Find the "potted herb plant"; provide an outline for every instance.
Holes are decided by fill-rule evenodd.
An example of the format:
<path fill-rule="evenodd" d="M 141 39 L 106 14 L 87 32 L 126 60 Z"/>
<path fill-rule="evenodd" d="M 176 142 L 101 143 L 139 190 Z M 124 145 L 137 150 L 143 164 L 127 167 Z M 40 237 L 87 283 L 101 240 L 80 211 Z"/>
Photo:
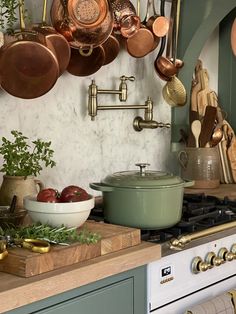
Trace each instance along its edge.
<path fill-rule="evenodd" d="M 10 133 L 14 136 L 12 141 L 2 136 L 2 142 L 0 146 L 0 154 L 3 158 L 3 164 L 0 171 L 4 173 L 3 180 L 0 190 L 0 205 L 10 205 L 14 195 L 17 197 L 16 210 L 19 210 L 23 208 L 23 196 L 35 194 L 37 193 L 37 184 L 40 190 L 44 187 L 41 181 L 34 178 L 43 170 L 43 166 L 52 168 L 57 164 L 52 160 L 54 152 L 51 148 L 51 141 L 47 142 L 39 139 L 29 142 L 28 137 L 24 136 L 21 132 L 14 130 Z"/>

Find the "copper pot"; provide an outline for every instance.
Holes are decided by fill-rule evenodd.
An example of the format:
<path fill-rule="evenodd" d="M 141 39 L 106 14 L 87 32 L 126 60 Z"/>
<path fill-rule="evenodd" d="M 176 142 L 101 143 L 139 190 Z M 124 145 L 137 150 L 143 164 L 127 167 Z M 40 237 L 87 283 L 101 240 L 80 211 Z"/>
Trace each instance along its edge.
<path fill-rule="evenodd" d="M 8 37 L 5 44 L 1 49 L 0 65 L 1 79 L 1 87 L 10 94 L 16 97 L 27 99 L 36 98 L 45 94 L 53 87 L 56 82 L 59 75 L 59 66 L 58 61 L 53 50 L 48 48 L 45 39 L 43 35 L 34 31 L 26 31 L 23 16 L 23 6 L 20 2 L 20 14 L 21 32 L 15 32 L 14 36 Z"/>
<path fill-rule="evenodd" d="M 77 76 L 87 76 L 92 74 L 98 71 L 103 65 L 105 61 L 105 52 L 102 46 L 102 45 L 99 46 L 94 48 L 90 54 L 85 55 L 81 55 L 79 49 L 71 48 L 71 56 L 69 64 L 67 68 L 67 71 L 71 74 Z"/>
<path fill-rule="evenodd" d="M 69 63 L 71 53 L 69 44 L 65 37 L 60 34 L 52 27 L 46 24 L 47 1 L 48 0 L 43 0 L 43 8 L 42 23 L 33 26 L 33 30 L 44 35 L 47 46 L 52 47 L 53 47 L 56 56 L 58 61 L 60 75 L 65 71 Z"/>
<path fill-rule="evenodd" d="M 114 27 L 113 25 L 114 30 L 120 32 L 120 33 L 123 37 L 128 38 L 132 36 L 139 30 L 141 23 L 139 16 L 136 13 L 135 7 L 133 5 L 131 1 L 127 0 L 111 0 L 111 4 L 113 12 L 114 18 Z"/>
<path fill-rule="evenodd" d="M 91 53 L 91 49 L 97 47 L 107 40 L 112 31 L 113 27 L 113 16 L 110 4 L 108 2 L 108 10 L 106 15 L 103 21 L 97 26 L 87 28 L 79 26 L 79 25 L 74 23 L 69 14 L 69 12 L 65 11 L 66 6 L 61 3 L 68 0 L 53 0 L 51 11 L 51 19 L 53 25 L 57 31 L 63 34 L 63 30 L 61 24 L 65 25 L 68 36 L 66 37 L 70 39 L 69 43 L 72 48 L 77 48 L 87 50 Z"/>
<path fill-rule="evenodd" d="M 102 65 L 106 65 L 112 62 L 118 56 L 120 49 L 120 44 L 117 38 L 114 34 L 111 34 L 108 38 L 102 45 L 103 48 L 105 53 L 105 57 L 104 64 Z"/>
<path fill-rule="evenodd" d="M 127 38 L 126 44 L 128 53 L 132 56 L 138 58 L 144 57 L 154 49 L 156 48 L 159 42 L 158 38 L 155 39 L 153 33 L 146 27 L 146 23 L 148 19 L 149 15 L 150 0 L 147 1 L 147 6 L 146 15 L 143 21 L 139 30 L 131 37 Z M 139 4 L 138 7 L 139 9 Z"/>

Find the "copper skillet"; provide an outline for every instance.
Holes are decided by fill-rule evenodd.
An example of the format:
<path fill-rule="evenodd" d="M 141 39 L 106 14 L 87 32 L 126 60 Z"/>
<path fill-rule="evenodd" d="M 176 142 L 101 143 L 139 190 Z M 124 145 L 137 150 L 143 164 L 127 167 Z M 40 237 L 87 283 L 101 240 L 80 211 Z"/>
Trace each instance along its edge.
<path fill-rule="evenodd" d="M 19 0 L 19 10 L 21 30 L 20 32 L 15 32 L 14 36 L 12 36 L 8 43 L 5 43 L 1 50 L 0 66 L 1 78 L 1 87 L 10 94 L 16 97 L 27 99 L 31 99 L 39 97 L 48 92 L 55 84 L 59 75 L 59 68 L 58 61 L 53 51 L 46 46 L 45 37 L 41 34 L 31 31 L 26 31 L 23 16 L 23 5 L 21 0 Z"/>
<path fill-rule="evenodd" d="M 155 43 L 155 39 L 153 34 L 145 25 L 149 17 L 149 14 L 150 0 L 147 0 L 147 4 L 146 15 L 143 22 L 142 23 L 140 29 L 132 36 L 128 38 L 127 37 L 126 46 L 127 50 L 130 55 L 137 58 L 140 58 L 145 56 L 152 51 L 156 47 L 158 43 Z M 139 8 L 139 4 L 138 7 L 137 14 L 140 15 Z"/>
<path fill-rule="evenodd" d="M 60 34 L 56 32 L 54 28 L 46 24 L 47 0 L 43 0 L 43 8 L 42 23 L 33 26 L 33 30 L 44 35 L 47 46 L 51 46 L 53 47 L 58 61 L 59 67 L 60 75 L 65 71 L 69 63 L 71 53 L 69 44 L 65 37 Z"/>

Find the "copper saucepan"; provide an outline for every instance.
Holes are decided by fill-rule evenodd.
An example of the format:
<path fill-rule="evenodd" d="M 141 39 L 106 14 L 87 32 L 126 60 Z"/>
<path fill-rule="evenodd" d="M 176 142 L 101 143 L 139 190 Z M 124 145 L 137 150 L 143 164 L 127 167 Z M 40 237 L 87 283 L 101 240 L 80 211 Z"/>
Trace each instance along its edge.
<path fill-rule="evenodd" d="M 39 97 L 48 92 L 55 84 L 59 75 L 59 68 L 58 61 L 53 51 L 46 46 L 45 37 L 41 34 L 34 31 L 26 31 L 23 16 L 23 5 L 21 0 L 19 0 L 19 7 L 21 31 L 19 32 L 15 32 L 8 42 L 1 48 L 2 51 L 0 61 L 1 82 L 1 86 L 5 91 L 14 96 L 25 99 L 31 99 Z"/>
<path fill-rule="evenodd" d="M 87 76 L 92 74 L 98 71 L 103 65 L 105 61 L 105 53 L 104 49 L 102 45 L 99 46 L 94 48 L 93 47 L 92 53 L 86 56 L 81 55 L 79 49 L 71 48 L 71 56 L 69 64 L 67 68 L 67 71 L 71 74 L 77 76 Z"/>
<path fill-rule="evenodd" d="M 60 75 L 65 71 L 69 63 L 71 53 L 69 44 L 65 37 L 60 34 L 56 32 L 54 28 L 48 25 L 47 26 L 46 20 L 47 4 L 47 0 L 43 0 L 43 8 L 42 23 L 37 25 L 33 25 L 33 30 L 34 30 L 44 35 L 47 46 L 53 47 L 58 61 L 60 73 Z"/>
<path fill-rule="evenodd" d="M 114 23 L 113 28 L 116 32 L 120 32 L 121 35 L 126 38 L 133 36 L 138 30 L 140 28 L 141 22 L 139 17 L 136 13 L 135 7 L 134 6 L 131 1 L 127 0 L 111 0 L 111 4 L 113 12 L 114 18 Z"/>
<path fill-rule="evenodd" d="M 165 16 L 161 14 L 157 14 L 155 6 L 155 0 L 152 0 L 152 4 L 153 10 L 154 15 L 150 17 L 147 21 L 146 25 L 153 33 L 156 37 L 164 37 L 168 33 L 169 27 L 169 19 L 165 17 Z"/>
<path fill-rule="evenodd" d="M 62 2 L 67 3 L 68 0 L 53 0 L 51 8 L 51 17 L 52 23 L 58 32 L 61 32 L 61 27 L 58 27 L 58 25 L 65 24 L 66 21 L 66 28 L 68 27 L 71 33 L 72 39 L 69 43 L 72 48 L 76 48 L 81 49 L 90 53 L 91 55 L 92 49 L 100 45 L 107 40 L 112 31 L 113 27 L 113 14 L 111 8 L 110 3 L 108 3 L 108 10 L 106 15 L 103 21 L 97 26 L 88 28 L 82 27 L 74 23 L 71 18 L 67 11 L 65 11 L 66 5 L 62 5 Z"/>
<path fill-rule="evenodd" d="M 136 58 L 140 58 L 145 56 L 149 53 L 154 49 L 155 49 L 158 43 L 156 45 L 155 40 L 153 33 L 146 27 L 146 23 L 149 17 L 149 14 L 150 0 L 147 0 L 147 4 L 146 15 L 143 21 L 139 30 L 131 37 L 127 38 L 126 45 L 127 50 L 130 55 Z M 139 11 L 139 6 L 138 4 L 138 10 L 136 11 Z M 138 12 L 139 16 L 140 12 Z M 139 3 L 140 0 L 138 0 Z M 159 38 L 158 41 L 159 43 Z"/>
<path fill-rule="evenodd" d="M 119 41 L 115 35 L 116 34 L 111 34 L 108 38 L 102 45 L 103 48 L 105 53 L 105 59 L 103 65 L 106 65 L 112 62 L 118 56 L 120 49 L 120 45 Z"/>

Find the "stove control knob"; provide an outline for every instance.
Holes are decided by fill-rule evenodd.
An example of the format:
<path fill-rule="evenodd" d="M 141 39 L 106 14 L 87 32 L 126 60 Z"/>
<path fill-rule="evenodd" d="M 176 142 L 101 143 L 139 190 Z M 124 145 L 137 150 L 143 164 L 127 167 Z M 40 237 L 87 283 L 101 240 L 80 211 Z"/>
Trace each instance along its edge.
<path fill-rule="evenodd" d="M 234 255 L 234 259 L 236 259 L 236 244 L 233 244 L 231 248 L 231 251 Z"/>
<path fill-rule="evenodd" d="M 206 256 L 205 260 L 208 265 L 209 265 L 209 269 L 213 268 L 215 265 L 216 254 L 213 252 L 209 252 Z"/>
<path fill-rule="evenodd" d="M 219 266 L 223 264 L 225 262 L 221 257 L 217 256 L 213 259 L 214 266 Z"/>
<path fill-rule="evenodd" d="M 193 259 L 191 267 L 192 267 L 192 271 L 195 275 L 196 274 L 200 272 L 204 272 L 208 270 L 209 269 L 209 265 L 208 263 L 203 261 L 201 257 L 198 256 Z"/>
<path fill-rule="evenodd" d="M 223 247 L 224 248 L 221 248 L 218 254 L 218 255 L 222 260 L 223 258 L 224 263 L 226 261 L 232 261 L 234 258 L 234 253 L 228 251 L 227 248 Z"/>

